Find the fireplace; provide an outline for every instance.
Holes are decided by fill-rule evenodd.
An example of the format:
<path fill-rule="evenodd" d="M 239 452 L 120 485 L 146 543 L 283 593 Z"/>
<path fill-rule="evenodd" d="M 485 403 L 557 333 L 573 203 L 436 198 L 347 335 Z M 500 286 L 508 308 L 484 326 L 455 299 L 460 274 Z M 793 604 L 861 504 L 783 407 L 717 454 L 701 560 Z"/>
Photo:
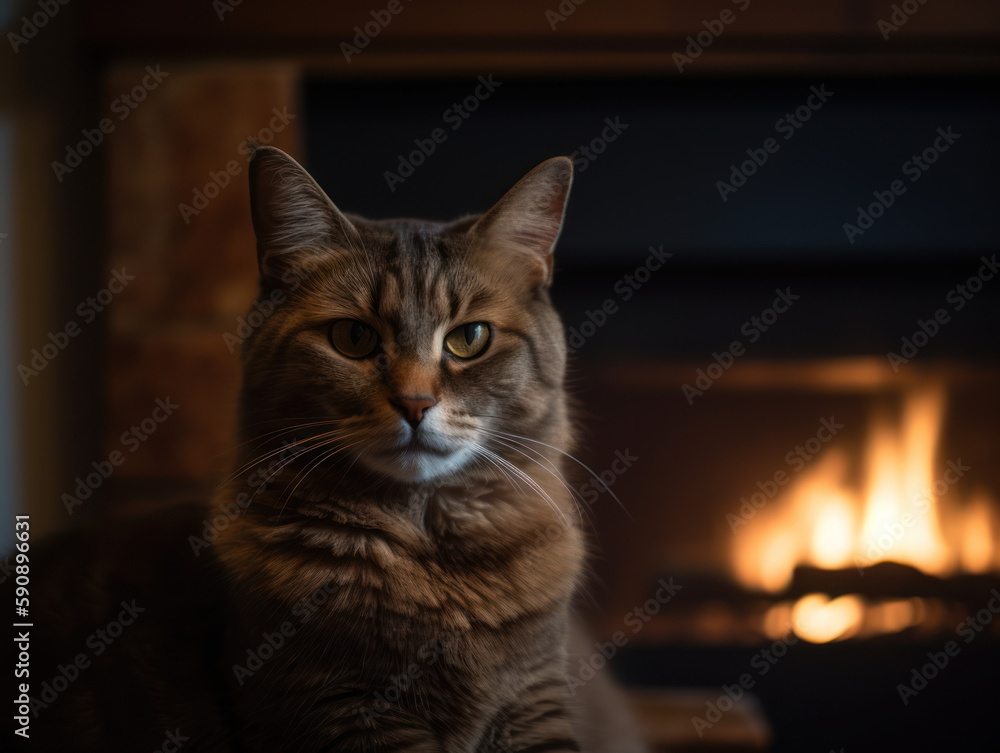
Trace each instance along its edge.
<path fill-rule="evenodd" d="M 469 118 L 430 154 L 413 155 L 413 134 L 429 133 L 476 81 L 443 80 L 412 93 L 403 82 L 359 86 L 316 79 L 306 87 L 306 150 L 310 165 L 336 201 L 367 214 L 462 214 L 491 204 L 478 172 L 511 173 L 555 153 L 574 153 L 578 169 L 553 290 L 573 353 L 569 380 L 585 427 L 579 458 L 592 470 L 572 476 L 598 550 L 585 611 L 599 639 L 597 652 L 634 691 L 637 707 L 677 750 L 866 750 L 975 747 L 990 739 L 987 719 L 1000 649 L 1000 468 L 995 455 L 1000 407 L 1000 283 L 995 257 L 996 222 L 984 202 L 1000 161 L 986 124 L 996 112 L 978 81 L 741 79 L 680 81 L 643 78 L 505 82 L 477 105 L 492 116 Z M 804 104 L 810 116 L 764 160 L 754 158 L 781 118 Z M 875 206 L 912 154 L 929 168 L 888 206 Z M 923 153 L 949 124 L 960 137 L 948 152 Z M 833 94 L 814 109 L 807 96 L 818 89 Z M 468 190 L 448 194 L 446 186 L 468 178 Z M 362 116 L 346 115 L 336 103 L 347 99 Z M 594 669 L 582 656 L 579 677 Z M 940 724 L 949 713 L 968 722 Z"/>
<path fill-rule="evenodd" d="M 1000 408 L 995 367 L 938 362 L 910 375 L 895 375 L 883 359 L 861 358 L 732 366 L 709 403 L 689 407 L 680 392 L 693 367 L 598 365 L 584 401 L 599 415 L 585 459 L 596 470 L 623 445 L 636 460 L 611 486 L 630 512 L 632 520 L 606 499 L 591 506 L 604 556 L 598 559 L 596 622 L 605 636 L 624 629 L 630 640 L 616 658 L 621 677 L 640 686 L 697 686 L 705 691 L 683 720 L 695 743 L 719 730 L 713 722 L 744 680 L 771 724 L 771 750 L 827 750 L 922 749 L 922 745 L 976 748 L 985 741 L 1000 644 L 1000 589 L 994 432 Z M 632 634 L 629 617 L 666 579 L 681 588 L 675 597 Z M 616 415 L 633 401 L 646 405 L 643 417 L 627 429 L 616 428 Z M 939 713 L 972 720 L 955 726 L 942 725 Z"/>
<path fill-rule="evenodd" d="M 636 459 L 626 472 L 606 477 L 630 514 L 623 513 L 606 493 L 589 507 L 602 554 L 595 562 L 593 617 L 603 636 L 622 630 L 630 640 L 614 658 L 620 677 L 654 695 L 662 685 L 700 689 L 676 721 L 696 751 L 717 743 L 726 725 L 742 726 L 739 744 L 781 751 L 952 748 L 979 749 L 990 737 L 988 718 L 1000 650 L 998 528 L 1000 468 L 996 462 L 996 429 L 1000 411 L 996 340 L 970 322 L 948 333 L 947 349 L 894 368 L 887 355 L 907 329 L 891 312 L 921 312 L 983 265 L 976 256 L 963 263 L 910 266 L 845 264 L 828 274 L 811 265 L 678 269 L 676 278 L 658 281 L 657 302 L 622 311 L 580 351 L 574 375 L 589 428 L 584 461 L 601 474 L 621 449 Z M 749 312 L 759 312 L 774 300 L 773 280 L 779 274 L 801 298 L 757 344 L 757 357 L 719 358 Z M 650 328 L 667 327 L 683 357 L 637 356 L 636 335 Z M 630 618 L 666 580 L 682 589 L 633 634 Z M 979 324 L 996 327 L 998 292 L 984 287 Z M 676 330 L 688 324 L 708 332 L 702 351 Z M 764 717 L 767 730 L 739 722 L 740 714 Z M 852 291 L 851 311 L 837 305 L 842 290 Z M 834 326 L 854 331 L 838 342 Z M 582 276 L 570 275 L 579 289 L 590 287 Z M 940 720 L 948 716 L 968 720 L 952 726 Z M 714 379 L 697 387 L 699 373 Z M 693 309 L 706 318 L 683 316 Z"/>

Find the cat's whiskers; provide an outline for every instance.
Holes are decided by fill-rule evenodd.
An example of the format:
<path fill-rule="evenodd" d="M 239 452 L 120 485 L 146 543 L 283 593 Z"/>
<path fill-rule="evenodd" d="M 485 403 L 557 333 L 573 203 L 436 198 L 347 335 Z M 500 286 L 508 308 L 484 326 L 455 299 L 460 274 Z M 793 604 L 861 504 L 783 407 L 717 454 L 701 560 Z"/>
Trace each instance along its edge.
<path fill-rule="evenodd" d="M 266 443 L 266 439 L 271 436 L 294 432 L 301 428 L 306 428 L 325 425 L 335 425 L 339 419 L 328 418 L 324 419 L 317 417 L 286 417 L 279 419 L 270 419 L 245 425 L 243 429 L 293 420 L 307 420 L 312 422 L 283 427 L 245 440 L 234 445 L 235 448 L 241 448 L 259 440 L 263 440 L 253 447 L 251 452 L 255 451 Z M 220 483 L 220 487 L 224 486 L 238 473 L 233 476 L 229 476 Z"/>
<path fill-rule="evenodd" d="M 241 424 L 242 428 L 246 429 L 279 423 L 283 423 L 291 421 L 299 421 L 320 423 L 327 422 L 332 424 L 343 421 L 345 419 L 326 416 L 319 416 L 314 415 L 310 416 L 282 416 L 279 418 L 271 418 L 249 423 L 245 423 Z"/>
<path fill-rule="evenodd" d="M 523 494 L 521 487 L 517 479 L 505 468 L 501 465 L 489 454 L 483 451 L 484 449 L 477 442 L 472 448 L 473 456 L 484 460 L 497 470 L 503 477 L 509 481 L 511 485 L 519 494 Z"/>
<path fill-rule="evenodd" d="M 331 431 L 300 438 L 293 442 L 289 442 L 262 455 L 255 456 L 239 467 L 222 482 L 223 487 L 248 471 L 273 457 L 309 442 L 314 442 L 343 434 L 344 430 L 336 429 Z M 311 447 L 306 447 L 301 451 L 308 451 Z M 296 453 L 296 457 L 302 453 Z M 323 445 L 320 443 L 317 447 Z"/>
<path fill-rule="evenodd" d="M 541 452 L 516 440 L 503 439 L 499 434 L 487 429 L 482 429 L 483 433 L 491 434 L 491 440 L 519 454 L 555 477 L 574 498 L 579 498 L 578 492 L 569 486 L 567 481 L 561 471 L 556 464 Z M 515 445 L 528 450 L 538 456 L 537 458 L 530 455 Z M 542 458 L 546 464 L 537 459 Z"/>
<path fill-rule="evenodd" d="M 621 509 L 628 515 L 630 520 L 634 520 L 628 510 L 617 496 L 596 472 L 573 455 L 551 444 L 519 435 L 492 429 L 483 429 L 484 432 L 533 443 L 549 448 L 557 452 L 571 460 L 583 468 L 595 479 L 599 482 L 604 489 L 616 502 Z"/>
<path fill-rule="evenodd" d="M 241 521 L 245 519 L 246 513 L 258 493 L 267 487 L 271 480 L 286 467 L 290 463 L 307 453 L 327 445 L 333 444 L 339 438 L 333 437 L 327 441 L 317 446 L 312 446 L 299 450 L 287 460 L 269 476 L 264 481 L 254 492 L 247 501 L 240 515 Z M 278 513 L 279 518 L 284 509 L 284 503 Z M 242 530 L 237 536 L 237 542 L 242 538 Z"/>
<path fill-rule="evenodd" d="M 318 419 L 305 423 L 301 423 L 276 429 L 250 438 L 235 445 L 237 447 L 243 447 L 259 440 L 265 440 L 276 435 L 279 436 L 306 428 L 313 428 L 319 426 L 334 426 L 342 421 L 341 419 Z M 271 423 L 271 421 L 259 423 Z"/>
<path fill-rule="evenodd" d="M 544 465 L 536 458 L 529 455 L 521 449 L 494 435 L 490 440 L 520 455 L 541 468 L 555 478 L 570 494 L 572 498 L 580 504 L 574 506 L 577 512 L 586 514 L 587 520 L 593 528 L 594 522 L 589 513 L 579 492 L 572 488 L 556 465 L 548 458 L 540 452 L 522 444 L 525 448 L 534 452 L 549 465 Z"/>
<path fill-rule="evenodd" d="M 349 444 L 337 446 L 332 450 L 322 455 L 317 459 L 306 464 L 306 467 L 299 471 L 292 480 L 295 485 L 291 488 L 278 513 L 277 521 L 280 517 L 288 503 L 294 498 L 299 487 L 313 470 L 323 464 L 328 460 L 338 454 L 345 451 L 354 446 L 360 444 L 363 440 L 359 440 Z"/>
<path fill-rule="evenodd" d="M 319 480 L 319 483 L 326 483 L 327 476 L 336 469 L 348 458 L 352 458 L 351 462 L 347 469 L 337 482 L 330 488 L 328 497 L 331 498 L 339 484 L 349 473 L 358 459 L 359 455 L 363 453 L 363 443 L 360 441 L 349 445 L 352 447 L 358 445 L 362 445 L 361 449 L 353 453 L 349 453 L 338 458 L 331 464 L 323 464 L 322 471 L 322 475 Z"/>
<path fill-rule="evenodd" d="M 338 432 L 328 432 L 325 436 L 329 437 L 326 441 L 300 448 L 296 451 L 288 458 L 279 464 L 257 487 L 246 503 L 241 517 L 245 519 L 246 513 L 249 508 L 258 494 L 269 486 L 274 478 L 279 474 L 290 464 L 307 453 L 317 450 L 334 443 L 338 441 L 342 437 L 334 436 Z M 287 446 L 277 452 L 287 451 Z M 319 437 L 307 438 L 316 441 Z M 306 440 L 301 440 L 295 444 L 300 444 Z"/>
<path fill-rule="evenodd" d="M 564 525 L 569 526 L 569 522 L 563 512 L 551 497 L 537 482 L 521 469 L 516 466 L 507 459 L 487 448 L 483 444 L 478 444 L 480 450 L 491 456 L 498 462 L 506 467 L 513 473 L 520 478 L 543 498 L 551 508 L 560 518 Z"/>

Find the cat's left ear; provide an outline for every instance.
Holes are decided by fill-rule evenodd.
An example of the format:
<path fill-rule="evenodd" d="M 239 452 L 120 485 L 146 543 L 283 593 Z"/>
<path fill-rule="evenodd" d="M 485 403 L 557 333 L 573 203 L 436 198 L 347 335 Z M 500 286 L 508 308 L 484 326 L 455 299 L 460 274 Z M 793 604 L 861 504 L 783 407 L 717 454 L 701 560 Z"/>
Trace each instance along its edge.
<path fill-rule="evenodd" d="M 556 157 L 543 162 L 526 175 L 468 230 L 473 253 L 487 256 L 491 264 L 502 264 L 513 272 L 533 286 L 547 286 L 551 283 L 553 266 L 553 250 L 560 234 L 573 177 L 573 163 L 568 157 Z"/>
<path fill-rule="evenodd" d="M 252 151 L 249 162 L 250 197 L 252 221 L 257 241 L 258 263 L 262 280 L 281 280 L 287 271 L 297 272 L 308 263 L 309 257 L 356 245 L 358 233 L 355 227 L 337 208 L 307 171 L 289 155 L 275 147 L 251 145 Z"/>

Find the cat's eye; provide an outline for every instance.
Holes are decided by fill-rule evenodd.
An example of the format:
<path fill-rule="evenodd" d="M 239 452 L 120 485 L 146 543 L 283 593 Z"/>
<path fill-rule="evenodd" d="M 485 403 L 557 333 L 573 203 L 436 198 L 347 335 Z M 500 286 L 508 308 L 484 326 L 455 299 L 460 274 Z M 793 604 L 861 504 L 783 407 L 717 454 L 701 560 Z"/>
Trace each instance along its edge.
<path fill-rule="evenodd" d="M 471 359 L 481 354 L 487 346 L 490 340 L 490 329 L 488 324 L 481 322 L 475 322 L 462 325 L 452 330 L 445 338 L 445 346 L 450 353 L 462 359 Z"/>
<path fill-rule="evenodd" d="M 332 344 L 340 353 L 350 358 L 363 358 L 372 354 L 379 343 L 379 338 L 375 330 L 360 321 L 349 319 L 336 320 L 331 326 L 329 336 Z"/>

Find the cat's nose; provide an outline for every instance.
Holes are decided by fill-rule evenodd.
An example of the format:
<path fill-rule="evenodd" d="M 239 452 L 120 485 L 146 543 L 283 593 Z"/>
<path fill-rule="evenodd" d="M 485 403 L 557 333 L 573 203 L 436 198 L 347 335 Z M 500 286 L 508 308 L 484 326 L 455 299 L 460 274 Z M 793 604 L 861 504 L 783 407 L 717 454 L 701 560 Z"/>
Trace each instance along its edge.
<path fill-rule="evenodd" d="M 395 396 L 389 399 L 396 409 L 407 421 L 411 426 L 415 429 L 421 421 L 427 409 L 436 405 L 436 401 L 429 396 Z"/>

